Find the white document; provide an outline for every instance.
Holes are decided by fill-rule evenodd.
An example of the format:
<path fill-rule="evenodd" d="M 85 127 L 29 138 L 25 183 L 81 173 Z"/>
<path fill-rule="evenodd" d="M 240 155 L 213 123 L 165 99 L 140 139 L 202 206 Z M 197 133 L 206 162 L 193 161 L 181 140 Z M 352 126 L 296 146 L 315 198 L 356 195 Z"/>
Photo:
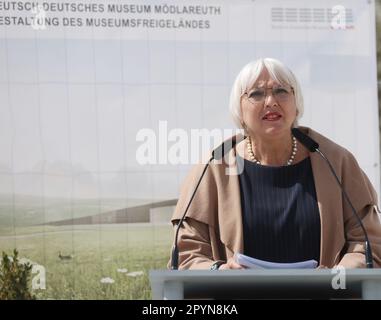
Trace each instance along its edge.
<path fill-rule="evenodd" d="M 313 269 L 317 267 L 318 263 L 316 260 L 310 260 L 292 263 L 276 263 L 257 259 L 238 253 L 235 256 L 235 261 L 245 267 L 251 269 Z"/>

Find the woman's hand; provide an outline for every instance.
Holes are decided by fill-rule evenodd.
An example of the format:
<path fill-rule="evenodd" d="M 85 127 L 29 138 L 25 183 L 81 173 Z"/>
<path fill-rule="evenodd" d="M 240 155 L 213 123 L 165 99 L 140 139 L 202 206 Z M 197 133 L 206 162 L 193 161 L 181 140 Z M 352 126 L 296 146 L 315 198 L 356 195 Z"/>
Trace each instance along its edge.
<path fill-rule="evenodd" d="M 223 264 L 219 267 L 219 270 L 238 269 L 245 269 L 245 267 L 239 264 L 235 261 L 234 257 L 232 257 L 227 260 L 227 263 Z"/>

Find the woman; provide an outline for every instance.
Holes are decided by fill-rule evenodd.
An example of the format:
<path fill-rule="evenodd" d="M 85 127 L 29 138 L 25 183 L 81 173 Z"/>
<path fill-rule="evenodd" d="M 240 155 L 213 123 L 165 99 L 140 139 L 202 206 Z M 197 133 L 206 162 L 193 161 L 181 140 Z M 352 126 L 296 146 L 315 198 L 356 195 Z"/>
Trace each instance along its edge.
<path fill-rule="evenodd" d="M 179 269 L 240 269 L 244 267 L 235 261 L 234 253 L 242 253 L 259 259 L 276 262 L 293 262 L 314 259 L 323 267 L 331 268 L 339 265 L 349 268 L 365 268 L 364 245 L 364 236 L 350 208 L 342 197 L 342 193 L 324 160 L 316 153 L 311 153 L 292 136 L 291 129 L 298 126 L 298 119 L 303 115 L 303 101 L 300 87 L 293 73 L 279 61 L 267 58 L 255 61 L 245 66 L 237 76 L 231 92 L 230 109 L 235 122 L 244 130 L 246 138 L 229 151 L 228 160 L 218 164 L 211 162 L 188 211 L 179 233 L 178 243 L 179 253 Z M 377 195 L 370 182 L 350 152 L 309 128 L 299 127 L 303 132 L 319 143 L 320 148 L 331 162 L 367 231 L 373 252 L 374 267 L 381 267 L 381 228 L 377 213 Z M 185 182 L 171 222 L 176 225 L 182 216 L 204 166 L 198 164 L 191 172 Z M 231 168 L 231 162 L 237 174 L 227 174 L 227 168 Z"/>

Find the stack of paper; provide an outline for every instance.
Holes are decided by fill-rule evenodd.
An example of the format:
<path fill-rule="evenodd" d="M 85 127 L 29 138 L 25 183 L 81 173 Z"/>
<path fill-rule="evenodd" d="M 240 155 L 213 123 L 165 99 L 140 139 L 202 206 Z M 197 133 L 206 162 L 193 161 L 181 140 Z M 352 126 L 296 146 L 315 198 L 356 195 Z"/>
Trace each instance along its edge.
<path fill-rule="evenodd" d="M 313 269 L 317 267 L 318 263 L 316 260 L 310 260 L 292 263 L 278 263 L 270 262 L 253 258 L 239 253 L 236 253 L 235 258 L 236 262 L 245 267 L 251 269 L 289 269 Z"/>

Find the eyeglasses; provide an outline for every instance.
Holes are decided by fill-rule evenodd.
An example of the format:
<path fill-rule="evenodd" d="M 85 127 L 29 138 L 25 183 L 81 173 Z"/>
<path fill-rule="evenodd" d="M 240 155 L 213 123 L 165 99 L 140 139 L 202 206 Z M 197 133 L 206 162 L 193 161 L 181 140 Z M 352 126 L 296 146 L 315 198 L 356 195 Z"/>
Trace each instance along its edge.
<path fill-rule="evenodd" d="M 294 91 L 293 87 L 289 86 L 279 85 L 281 86 L 275 86 L 267 88 L 263 87 L 260 87 L 254 88 L 248 92 L 246 92 L 242 95 L 246 95 L 248 100 L 252 103 L 255 104 L 263 103 L 265 100 L 267 95 L 266 93 L 268 89 L 271 89 L 272 96 L 279 102 L 284 102 L 288 100 L 294 92 Z"/>

